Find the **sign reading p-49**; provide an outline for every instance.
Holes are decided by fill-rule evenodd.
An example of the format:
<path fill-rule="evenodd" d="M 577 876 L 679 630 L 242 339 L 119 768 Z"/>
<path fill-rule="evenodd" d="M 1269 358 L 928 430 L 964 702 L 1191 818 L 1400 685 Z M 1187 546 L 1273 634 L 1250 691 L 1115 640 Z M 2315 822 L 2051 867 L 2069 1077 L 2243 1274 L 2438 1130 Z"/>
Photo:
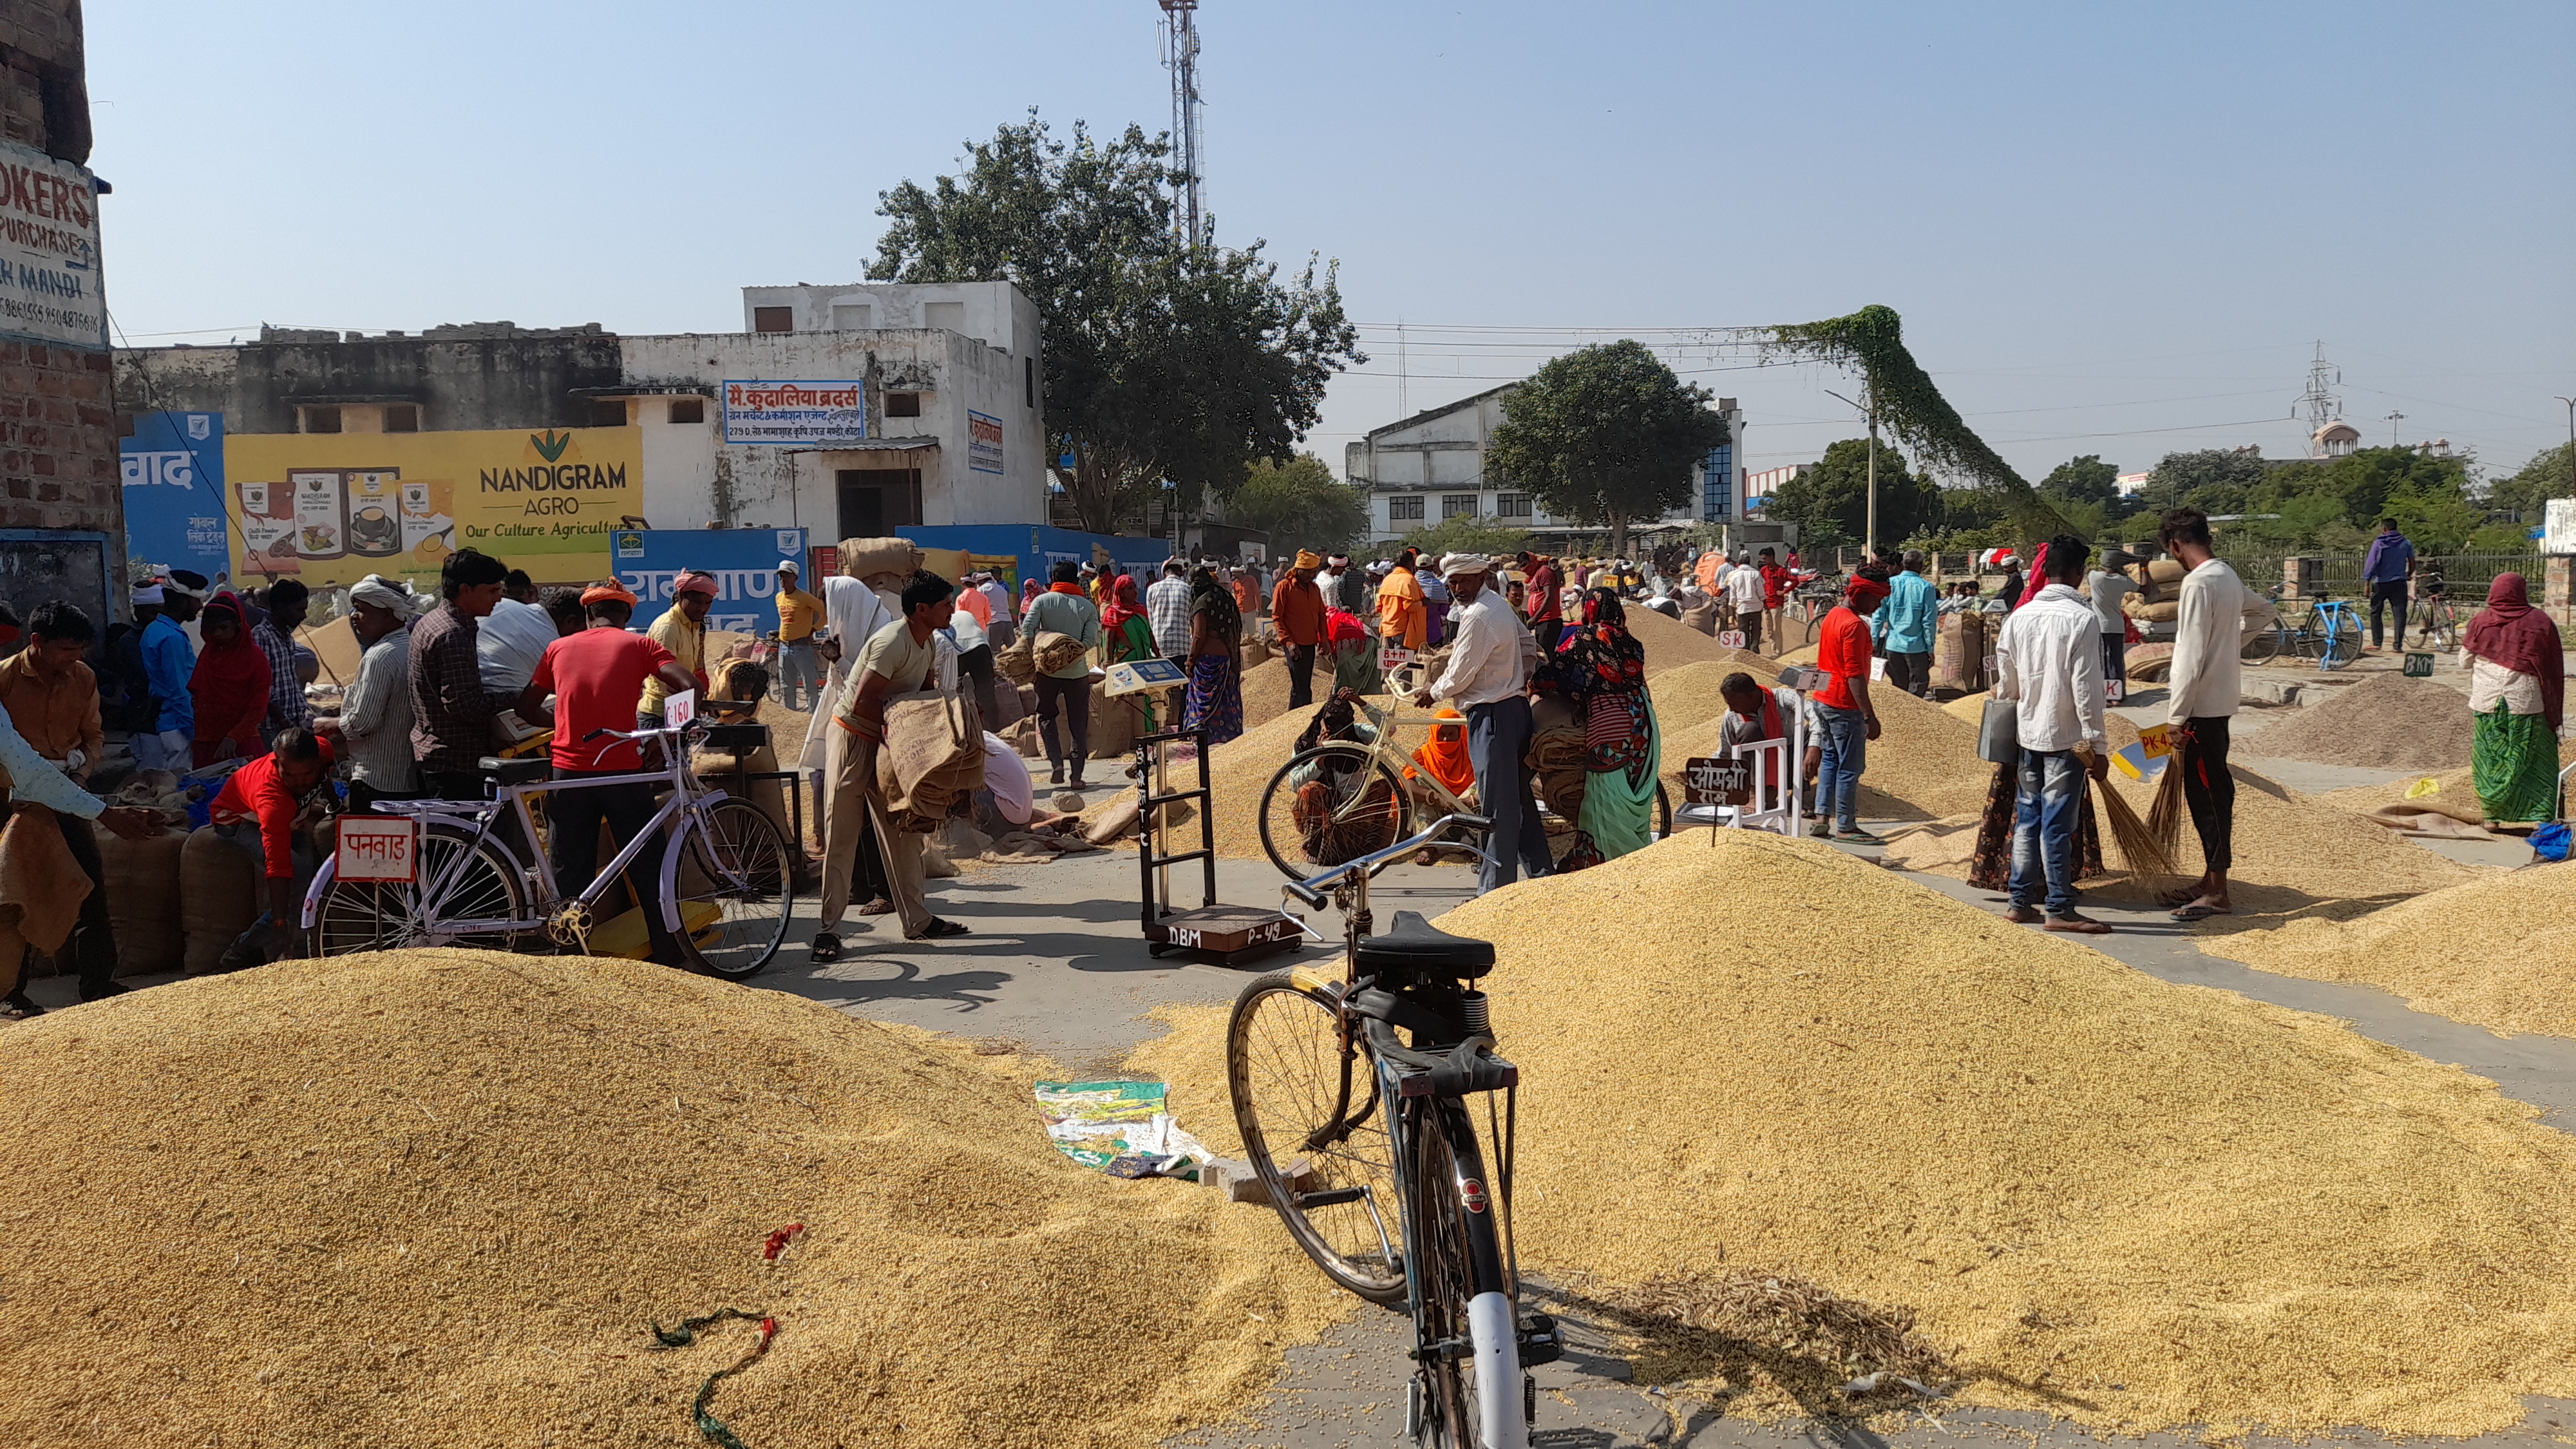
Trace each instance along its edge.
<path fill-rule="evenodd" d="M 335 857 L 335 872 L 339 880 L 354 882 L 414 882 L 417 872 L 416 845 L 416 822 L 406 817 L 349 816 L 340 819 Z"/>

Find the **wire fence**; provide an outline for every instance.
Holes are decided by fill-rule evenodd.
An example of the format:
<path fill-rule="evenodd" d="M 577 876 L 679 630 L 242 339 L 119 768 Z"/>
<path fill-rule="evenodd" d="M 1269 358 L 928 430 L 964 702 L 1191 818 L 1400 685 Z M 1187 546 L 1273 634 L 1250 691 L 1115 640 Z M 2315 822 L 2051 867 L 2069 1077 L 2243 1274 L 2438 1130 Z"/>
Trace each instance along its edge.
<path fill-rule="evenodd" d="M 2308 560 L 2314 567 L 2300 579 L 2301 591 L 2346 598 L 2366 594 L 2361 575 L 2366 555 L 2362 552 L 2293 554 L 2278 552 L 2232 551 L 2222 547 L 2217 554 L 2248 584 L 2261 591 L 2288 580 L 2290 559 Z M 2493 578 L 2508 571 L 2523 574 L 2536 598 L 2541 588 L 2542 556 L 2535 552 L 2418 555 L 2417 575 L 2439 572 L 2451 598 L 2483 598 Z M 1970 578 L 1980 573 L 2000 577 L 2005 568 L 1975 568 L 1975 552 L 1934 553 L 1927 561 L 1935 581 Z M 1833 567 L 1847 573 L 1867 561 L 1867 552 L 1855 546 L 1833 550 Z M 2152 543 L 2127 547 L 2133 558 L 2151 559 L 2163 556 Z"/>

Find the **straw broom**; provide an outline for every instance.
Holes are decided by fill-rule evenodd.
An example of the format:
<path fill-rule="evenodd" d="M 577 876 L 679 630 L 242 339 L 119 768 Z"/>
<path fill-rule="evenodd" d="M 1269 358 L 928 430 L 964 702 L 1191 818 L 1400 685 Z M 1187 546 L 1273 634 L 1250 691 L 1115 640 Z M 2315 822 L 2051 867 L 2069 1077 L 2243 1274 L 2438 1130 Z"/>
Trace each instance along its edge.
<path fill-rule="evenodd" d="M 2159 834 L 2152 819 L 2141 819 L 2119 791 L 2106 785 L 2097 792 L 2113 835 L 2132 874 L 2171 877 L 2181 874 L 2173 855 L 2177 841 L 2171 833 Z M 2161 789 L 2154 808 L 2160 814 L 2164 807 L 2164 793 Z M 2167 776 L 2176 776 L 2179 772 L 2167 769 Z M 2179 791 L 2169 792 L 2179 799 Z"/>

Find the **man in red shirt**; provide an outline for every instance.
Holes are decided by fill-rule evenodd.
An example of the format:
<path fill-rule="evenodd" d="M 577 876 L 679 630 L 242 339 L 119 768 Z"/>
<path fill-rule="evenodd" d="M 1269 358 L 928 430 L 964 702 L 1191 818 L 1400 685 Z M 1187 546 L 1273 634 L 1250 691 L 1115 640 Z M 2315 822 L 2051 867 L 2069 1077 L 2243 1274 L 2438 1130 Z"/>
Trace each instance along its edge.
<path fill-rule="evenodd" d="M 517 705 L 522 720 L 551 720 L 555 731 L 550 751 L 555 781 L 637 774 L 645 769 L 637 741 L 589 738 L 596 730 L 633 730 L 647 679 L 658 679 L 672 694 L 697 688 L 694 677 L 661 642 L 625 630 L 636 600 L 632 593 L 613 581 L 591 585 L 581 596 L 587 627 L 549 643 Z M 550 864 L 559 898 L 570 900 L 588 888 L 597 878 L 599 830 L 604 817 L 616 841 L 628 841 L 647 834 L 656 810 L 653 787 L 641 781 L 552 790 L 545 797 L 551 822 Z M 654 832 L 625 875 L 644 918 L 655 961 L 671 965 L 688 964 L 661 915 L 659 831 Z"/>
<path fill-rule="evenodd" d="M 222 838 L 260 861 L 265 879 L 265 910 L 221 956 L 221 969 L 236 970 L 277 960 L 295 947 L 302 896 L 317 867 L 313 847 L 300 827 L 304 804 L 322 782 L 334 761 L 330 746 L 308 728 L 281 729 L 269 742 L 271 751 L 234 770 L 210 808 L 210 827 Z"/>
<path fill-rule="evenodd" d="M 1821 621 L 1816 667 L 1827 676 L 1825 684 L 1812 695 L 1823 730 L 1817 814 L 1833 818 L 1832 840 L 1876 844 L 1878 838 L 1860 829 L 1856 817 L 1859 783 L 1866 761 L 1866 742 L 1880 737 L 1880 724 L 1869 693 L 1872 644 L 1867 618 L 1888 598 L 1890 587 L 1872 565 L 1855 574 L 1847 586 L 1844 600 Z"/>
<path fill-rule="evenodd" d="M 1560 575 L 1553 559 L 1522 550 L 1516 558 L 1525 575 L 1526 616 L 1532 628 L 1543 658 L 1554 656 L 1563 633 Z"/>
<path fill-rule="evenodd" d="M 1759 554 L 1759 570 L 1763 592 L 1764 625 L 1770 640 L 1769 648 L 1774 655 L 1787 650 L 1783 612 L 1794 580 L 1792 570 L 1779 564 L 1772 548 L 1763 548 Z M 1762 641 L 1758 639 L 1752 642 L 1757 650 L 1762 647 Z"/>

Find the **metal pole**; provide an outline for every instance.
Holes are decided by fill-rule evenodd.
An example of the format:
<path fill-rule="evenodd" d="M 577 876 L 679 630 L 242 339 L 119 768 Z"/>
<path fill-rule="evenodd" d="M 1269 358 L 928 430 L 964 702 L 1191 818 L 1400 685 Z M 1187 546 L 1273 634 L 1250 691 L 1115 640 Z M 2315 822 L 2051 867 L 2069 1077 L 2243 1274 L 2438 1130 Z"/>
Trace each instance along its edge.
<path fill-rule="evenodd" d="M 2571 496 L 2576 496 L 2576 398 L 2562 396 L 2555 398 L 2567 406 L 2569 414 L 2570 476 Z"/>
<path fill-rule="evenodd" d="M 1864 548 L 1865 554 L 1874 554 L 1876 521 L 1876 451 L 1878 436 L 1878 421 L 1875 406 L 1874 388 L 1870 395 L 1869 422 L 1869 445 L 1867 479 L 1867 499 Z"/>

